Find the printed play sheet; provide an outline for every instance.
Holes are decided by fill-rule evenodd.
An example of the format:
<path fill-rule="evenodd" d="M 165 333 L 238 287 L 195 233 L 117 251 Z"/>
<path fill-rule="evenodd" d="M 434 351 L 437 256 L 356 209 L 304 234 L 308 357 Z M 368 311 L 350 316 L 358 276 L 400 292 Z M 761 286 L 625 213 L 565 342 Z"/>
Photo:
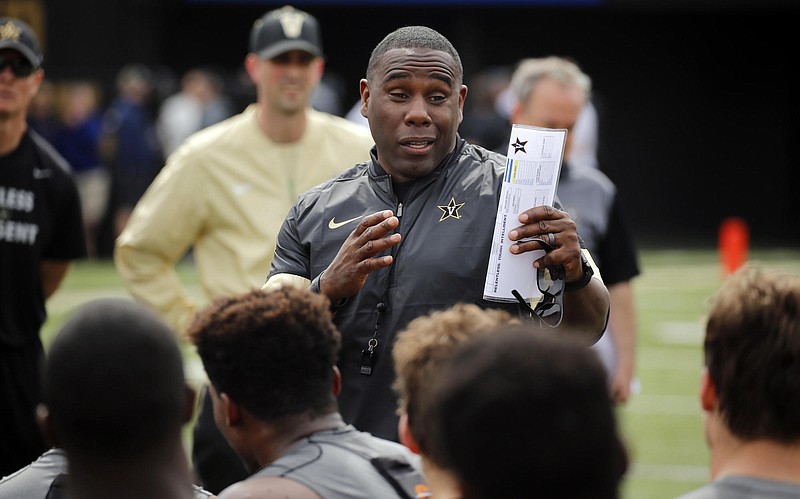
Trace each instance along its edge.
<path fill-rule="evenodd" d="M 518 219 L 519 213 L 536 206 L 553 204 L 559 177 L 567 133 L 567 129 L 551 129 L 514 124 L 510 136 L 505 173 L 496 218 L 492 246 L 485 284 L 484 299 L 503 302 L 516 302 L 511 290 L 516 289 L 523 297 L 537 300 L 541 295 L 536 283 L 536 270 L 532 263 L 545 254 L 539 250 L 516 255 L 509 252 L 512 241 L 507 236 L 508 232 L 521 225 Z"/>

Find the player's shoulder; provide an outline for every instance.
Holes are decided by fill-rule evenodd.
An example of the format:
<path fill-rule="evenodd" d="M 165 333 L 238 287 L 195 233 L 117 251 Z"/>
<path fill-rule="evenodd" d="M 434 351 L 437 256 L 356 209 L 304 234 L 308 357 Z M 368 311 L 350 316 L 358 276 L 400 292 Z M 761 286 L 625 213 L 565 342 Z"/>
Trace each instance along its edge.
<path fill-rule="evenodd" d="M 256 475 L 245 480 L 234 484 L 230 486 L 221 492 L 218 497 L 221 499 L 250 499 L 254 498 L 275 499 L 290 497 L 297 499 L 318 499 L 321 497 L 310 488 L 299 482 L 286 478 L 275 476 L 260 476 Z"/>

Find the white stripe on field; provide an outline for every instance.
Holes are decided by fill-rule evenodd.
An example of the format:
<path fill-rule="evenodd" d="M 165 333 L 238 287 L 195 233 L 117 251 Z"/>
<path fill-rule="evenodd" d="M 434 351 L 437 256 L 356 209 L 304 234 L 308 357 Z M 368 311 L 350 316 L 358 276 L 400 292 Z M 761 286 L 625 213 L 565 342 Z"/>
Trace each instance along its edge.
<path fill-rule="evenodd" d="M 628 405 L 625 409 L 626 413 L 637 414 L 673 415 L 680 416 L 700 416 L 702 412 L 697 396 L 661 395 L 638 394 L 633 397 Z"/>
<path fill-rule="evenodd" d="M 656 338 L 665 343 L 670 344 L 687 345 L 698 346 L 702 345 L 704 336 L 704 325 L 698 322 L 661 322 L 658 329 L 655 333 Z"/>
<path fill-rule="evenodd" d="M 685 370 L 697 372 L 699 374 L 703 364 L 702 357 L 702 352 L 699 350 L 690 350 L 678 348 L 642 347 L 637 354 L 637 363 L 641 369 L 649 369 Z"/>
<path fill-rule="evenodd" d="M 657 464 L 634 462 L 631 469 L 627 473 L 626 478 L 630 479 L 647 480 L 653 480 L 677 482 L 707 482 L 711 479 L 708 466 L 677 465 L 669 464 Z"/>

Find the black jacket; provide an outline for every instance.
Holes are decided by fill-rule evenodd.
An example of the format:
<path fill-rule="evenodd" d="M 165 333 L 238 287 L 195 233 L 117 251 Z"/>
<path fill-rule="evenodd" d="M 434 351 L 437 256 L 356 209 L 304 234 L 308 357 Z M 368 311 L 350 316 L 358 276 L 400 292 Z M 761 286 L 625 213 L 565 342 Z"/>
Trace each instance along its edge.
<path fill-rule="evenodd" d="M 400 220 L 397 232 L 403 235 L 401 242 L 390 250 L 395 262 L 391 266 L 371 273 L 362 289 L 336 312 L 335 321 L 344 338 L 339 366 L 344 380 L 339 405 L 345 420 L 360 429 L 384 438 L 397 439 L 396 399 L 391 389 L 395 376 L 390 350 L 397 334 L 410 320 L 436 309 L 445 309 L 459 302 L 473 303 L 485 308 L 504 308 L 517 314 L 517 305 L 483 301 L 484 285 L 506 157 L 458 139 L 455 149 L 434 172 L 416 181 L 401 205 L 394 193 L 391 179 L 378 164 L 373 150 L 372 161 L 357 165 L 336 178 L 301 195 L 289 213 L 280 231 L 270 275 L 288 273 L 312 279 L 325 270 L 361 217 L 386 209 L 393 210 Z M 377 339 L 371 375 L 362 374 L 362 354 L 371 338 Z"/>

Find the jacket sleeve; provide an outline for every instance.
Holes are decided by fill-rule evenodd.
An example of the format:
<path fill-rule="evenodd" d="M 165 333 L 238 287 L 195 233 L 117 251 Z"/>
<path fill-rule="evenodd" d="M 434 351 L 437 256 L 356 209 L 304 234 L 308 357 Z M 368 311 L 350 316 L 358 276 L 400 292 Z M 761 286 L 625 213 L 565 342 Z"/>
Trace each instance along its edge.
<path fill-rule="evenodd" d="M 137 300 L 151 306 L 175 332 L 181 335 L 194 314 L 197 305 L 187 292 L 180 280 L 174 266 L 195 242 L 201 232 L 206 216 L 204 205 L 196 193 L 203 192 L 204 176 L 195 169 L 186 168 L 186 156 L 174 155 L 137 204 L 127 226 L 116 241 L 114 258 L 117 269 L 131 295 Z"/>
<path fill-rule="evenodd" d="M 263 288 L 268 289 L 276 285 L 276 281 L 282 283 L 288 281 L 297 285 L 308 285 L 315 276 L 310 275 L 311 271 L 310 256 L 308 249 L 301 240 L 298 227 L 298 204 L 296 203 L 292 208 L 283 223 L 277 237 L 276 247 L 267 281 Z M 295 276 L 304 280 L 302 281 L 289 276 Z"/>

